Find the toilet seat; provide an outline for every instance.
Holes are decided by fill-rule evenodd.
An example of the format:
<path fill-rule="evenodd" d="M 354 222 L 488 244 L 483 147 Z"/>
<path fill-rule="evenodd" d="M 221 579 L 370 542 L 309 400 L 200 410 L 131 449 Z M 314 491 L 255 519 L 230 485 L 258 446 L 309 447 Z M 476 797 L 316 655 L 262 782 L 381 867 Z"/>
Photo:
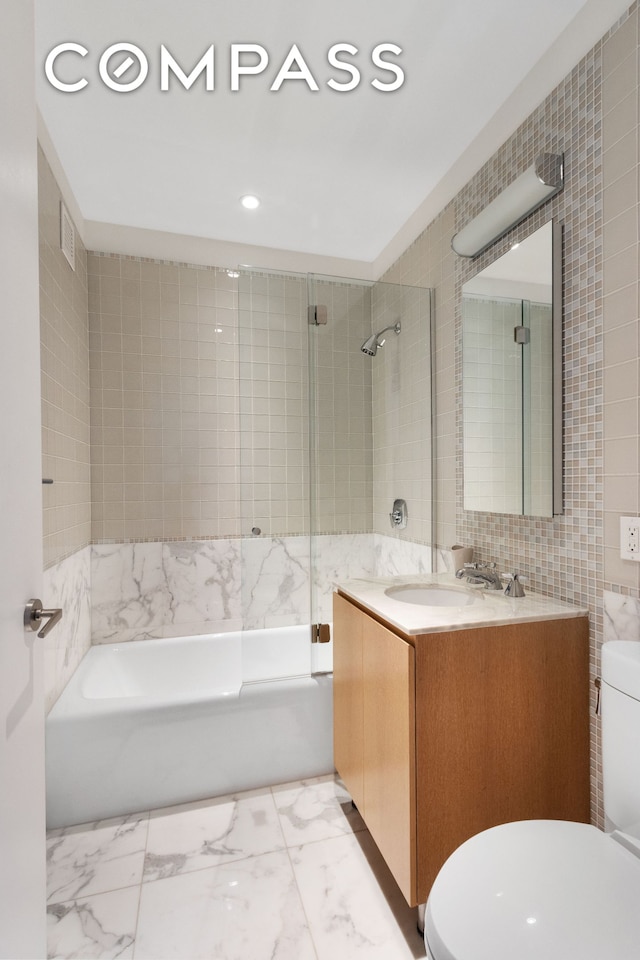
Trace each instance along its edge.
<path fill-rule="evenodd" d="M 472 837 L 452 854 L 439 872 L 428 899 L 425 918 L 425 941 L 429 960 L 579 960 L 640 960 L 640 859 L 618 841 L 590 825 L 565 821 L 537 820 L 503 824 Z"/>

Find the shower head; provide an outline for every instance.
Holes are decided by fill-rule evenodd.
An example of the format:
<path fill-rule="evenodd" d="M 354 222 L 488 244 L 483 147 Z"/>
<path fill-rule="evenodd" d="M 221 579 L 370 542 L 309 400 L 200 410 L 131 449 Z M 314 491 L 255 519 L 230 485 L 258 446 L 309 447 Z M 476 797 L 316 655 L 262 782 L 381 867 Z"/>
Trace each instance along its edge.
<path fill-rule="evenodd" d="M 361 347 L 361 351 L 365 354 L 369 356 L 375 356 L 378 348 L 380 344 L 378 343 L 376 335 L 372 335 L 363 343 Z"/>
<path fill-rule="evenodd" d="M 398 335 L 401 330 L 401 324 L 399 320 L 393 325 L 389 326 L 365 340 L 360 349 L 365 354 L 372 357 L 376 355 L 378 349 L 384 345 L 385 340 L 380 338 L 385 332 L 392 330 Z"/>

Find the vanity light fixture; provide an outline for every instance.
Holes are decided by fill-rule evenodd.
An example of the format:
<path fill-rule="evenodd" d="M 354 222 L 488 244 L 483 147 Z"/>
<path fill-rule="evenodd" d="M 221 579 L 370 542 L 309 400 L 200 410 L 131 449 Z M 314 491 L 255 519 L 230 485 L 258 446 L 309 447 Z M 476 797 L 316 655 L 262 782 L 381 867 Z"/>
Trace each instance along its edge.
<path fill-rule="evenodd" d="M 254 210 L 258 208 L 261 202 L 257 196 L 253 195 L 245 195 L 240 198 L 240 202 L 242 206 L 246 209 L 250 210 Z"/>
<path fill-rule="evenodd" d="M 564 185 L 563 154 L 543 153 L 537 158 L 536 162 L 508 186 L 471 221 L 452 238 L 452 248 L 458 255 L 471 258 L 486 250 L 491 244 L 543 203 L 562 189 Z"/>

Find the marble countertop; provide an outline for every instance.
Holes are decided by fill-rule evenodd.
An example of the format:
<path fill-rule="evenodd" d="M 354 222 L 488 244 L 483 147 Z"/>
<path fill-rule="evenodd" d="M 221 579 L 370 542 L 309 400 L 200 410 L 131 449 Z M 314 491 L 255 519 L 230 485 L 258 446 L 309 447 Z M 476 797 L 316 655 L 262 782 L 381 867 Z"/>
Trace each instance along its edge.
<path fill-rule="evenodd" d="M 587 616 L 588 610 L 566 602 L 528 592 L 521 598 L 508 598 L 501 592 L 471 585 L 456 579 L 453 574 L 441 573 L 397 577 L 356 579 L 337 583 L 338 591 L 407 635 L 423 634 L 519 622 L 527 622 Z M 388 596 L 385 592 L 388 588 L 406 584 L 426 584 L 454 588 L 467 598 L 471 593 L 475 601 L 465 606 L 429 606 L 405 602 Z"/>

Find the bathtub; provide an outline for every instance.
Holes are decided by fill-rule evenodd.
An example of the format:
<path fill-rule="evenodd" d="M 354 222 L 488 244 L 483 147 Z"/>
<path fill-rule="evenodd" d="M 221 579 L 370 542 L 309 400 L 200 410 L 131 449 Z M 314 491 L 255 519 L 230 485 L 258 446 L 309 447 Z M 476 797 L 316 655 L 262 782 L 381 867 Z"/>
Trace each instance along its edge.
<path fill-rule="evenodd" d="M 333 772 L 332 735 L 332 676 L 310 676 L 309 627 L 299 626 L 201 636 L 135 641 L 91 647 L 49 715 L 46 724 L 47 826 L 61 827 Z"/>

